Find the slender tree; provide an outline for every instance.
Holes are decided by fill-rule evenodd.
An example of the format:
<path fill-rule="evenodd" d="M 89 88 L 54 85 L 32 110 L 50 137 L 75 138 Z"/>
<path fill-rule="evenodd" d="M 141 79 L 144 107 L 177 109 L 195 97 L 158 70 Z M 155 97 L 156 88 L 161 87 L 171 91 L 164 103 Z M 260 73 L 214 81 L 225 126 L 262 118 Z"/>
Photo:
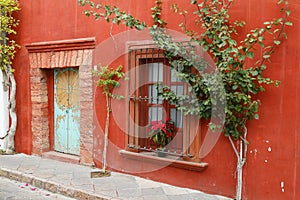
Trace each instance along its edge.
<path fill-rule="evenodd" d="M 182 21 L 178 24 L 182 30 L 190 39 L 190 45 L 196 44 L 211 55 L 215 63 L 215 69 L 210 69 L 214 72 L 217 71 L 221 80 L 216 81 L 215 73 L 200 74 L 190 73 L 194 70 L 180 71 L 177 70 L 177 75 L 191 85 L 191 90 L 197 95 L 198 103 L 186 106 L 182 101 L 188 97 L 182 96 L 176 96 L 169 88 L 163 87 L 161 94 L 165 100 L 171 101 L 186 115 L 190 114 L 199 116 L 200 119 L 209 119 L 216 116 L 212 116 L 215 108 L 219 101 L 225 102 L 225 116 L 224 126 L 220 126 L 210 122 L 209 127 L 213 130 L 220 129 L 228 139 L 232 147 L 237 159 L 237 176 L 236 199 L 240 200 L 242 197 L 243 173 L 243 167 L 246 162 L 247 148 L 249 143 L 247 139 L 247 121 L 254 119 L 259 120 L 258 110 L 261 103 L 256 94 L 264 91 L 265 84 L 279 86 L 279 81 L 273 80 L 263 74 L 270 62 L 270 58 L 276 47 L 282 43 L 283 39 L 287 38 L 284 30 L 285 26 L 290 26 L 293 24 L 287 20 L 290 13 L 287 0 L 277 0 L 282 12 L 282 17 L 266 21 L 260 27 L 252 29 L 245 38 L 241 39 L 240 33 L 247 24 L 243 21 L 232 20 L 228 12 L 234 0 L 189 0 L 194 9 L 192 13 L 179 7 L 177 4 L 173 4 L 171 8 L 177 14 L 182 17 Z M 172 38 L 168 35 L 166 29 L 169 25 L 160 17 L 163 11 L 162 4 L 163 0 L 156 0 L 152 9 L 151 7 L 153 22 L 150 26 L 150 32 L 158 48 L 166 50 L 165 56 L 171 60 L 175 57 L 181 57 L 185 59 L 177 59 L 176 62 L 171 62 L 171 65 L 175 70 L 178 63 L 203 71 L 207 65 L 195 54 L 183 44 L 173 42 Z M 85 16 L 93 16 L 96 20 L 103 18 L 108 22 L 116 24 L 125 24 L 126 26 L 140 30 L 148 26 L 146 23 L 125 12 L 114 6 L 99 4 L 89 0 L 79 0 L 79 4 L 83 6 L 88 5 L 90 8 L 84 11 Z M 187 28 L 186 23 L 188 14 L 193 14 L 195 22 L 195 29 L 191 29 Z M 257 61 L 249 62 L 252 58 Z M 215 84 L 221 81 L 222 84 Z M 203 31 L 198 31 L 200 27 Z M 211 95 L 215 92 L 216 96 Z M 224 93 L 217 91 L 225 91 Z"/>
<path fill-rule="evenodd" d="M 15 150 L 14 139 L 15 134 L 17 125 L 16 104 L 16 83 L 14 75 L 14 70 L 12 66 L 12 60 L 14 57 L 16 52 L 16 48 L 20 46 L 15 43 L 16 42 L 9 37 L 16 34 L 15 28 L 18 24 L 18 20 L 14 18 L 13 13 L 19 10 L 18 2 L 14 0 L 0 0 L 0 7 L 1 11 L 0 22 L 0 31 L 1 35 L 0 44 L 1 51 L 0 55 L 0 68 L 2 72 L 3 78 L 2 86 L 4 91 L 9 91 L 9 101 L 8 110 L 10 119 L 10 123 L 9 130 L 4 134 L 5 136 L 0 138 L 2 140 L 7 140 L 7 147 L 3 150 L 7 152 L 5 153 L 11 154 Z"/>
<path fill-rule="evenodd" d="M 121 84 L 117 81 L 121 78 L 125 76 L 124 72 L 122 72 L 122 66 L 117 67 L 119 68 L 114 69 L 110 68 L 107 66 L 101 66 L 100 69 L 95 71 L 94 74 L 99 78 L 97 83 L 98 87 L 102 88 L 106 101 L 106 118 L 104 136 L 103 158 L 102 163 L 103 163 L 102 172 L 107 175 L 107 152 L 108 144 L 109 126 L 111 107 L 111 100 L 114 99 L 120 99 L 124 97 L 112 93 L 114 89 L 119 87 L 120 85 Z"/>

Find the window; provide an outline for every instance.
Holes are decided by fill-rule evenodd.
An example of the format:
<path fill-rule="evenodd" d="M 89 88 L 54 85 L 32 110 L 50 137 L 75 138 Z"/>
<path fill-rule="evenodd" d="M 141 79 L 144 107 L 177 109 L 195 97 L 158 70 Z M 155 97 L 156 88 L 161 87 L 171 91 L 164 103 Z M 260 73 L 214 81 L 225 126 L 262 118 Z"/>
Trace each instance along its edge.
<path fill-rule="evenodd" d="M 164 57 L 163 50 L 159 50 L 155 48 L 141 48 L 137 49 L 131 49 L 129 53 L 128 68 L 129 72 L 128 107 L 129 111 L 128 126 L 128 137 L 126 143 L 128 150 L 140 153 L 152 152 L 156 150 L 157 146 L 148 137 L 150 130 L 150 124 L 153 122 L 170 120 L 174 122 L 176 135 L 166 148 L 169 156 L 174 156 L 190 160 L 199 161 L 199 150 L 201 139 L 199 124 L 199 120 L 194 117 L 189 116 L 185 116 L 173 105 L 162 99 L 159 94 L 159 88 L 163 85 L 168 86 L 175 94 L 180 95 L 186 94 L 188 90 L 188 86 L 183 82 L 177 78 L 175 69 L 170 69 L 170 61 Z"/>

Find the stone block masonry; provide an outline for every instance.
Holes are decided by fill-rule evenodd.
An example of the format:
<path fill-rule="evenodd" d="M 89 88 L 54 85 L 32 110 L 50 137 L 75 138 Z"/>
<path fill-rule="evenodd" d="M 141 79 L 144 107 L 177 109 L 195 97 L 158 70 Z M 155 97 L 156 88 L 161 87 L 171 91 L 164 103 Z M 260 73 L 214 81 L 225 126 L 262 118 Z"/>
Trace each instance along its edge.
<path fill-rule="evenodd" d="M 80 163 L 89 165 L 93 163 L 92 152 L 93 148 L 93 84 L 91 71 L 92 69 L 92 56 L 95 45 L 95 38 L 80 38 L 82 39 L 65 40 L 45 42 L 33 43 L 25 46 L 29 52 L 30 68 L 30 79 L 31 99 L 32 107 L 31 112 L 32 116 L 31 120 L 32 142 L 33 148 L 32 153 L 39 155 L 51 150 L 50 147 L 50 126 L 54 126 L 49 121 L 48 84 L 48 70 L 53 70 L 57 68 L 79 67 L 80 103 L 80 111 L 81 115 L 80 120 Z"/>

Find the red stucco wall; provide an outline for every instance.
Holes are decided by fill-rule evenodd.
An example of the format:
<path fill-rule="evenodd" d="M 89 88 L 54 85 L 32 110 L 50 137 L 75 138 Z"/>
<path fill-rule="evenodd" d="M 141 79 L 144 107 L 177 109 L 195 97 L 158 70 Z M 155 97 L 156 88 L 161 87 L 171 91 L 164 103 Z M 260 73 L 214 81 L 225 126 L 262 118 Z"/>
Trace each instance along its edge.
<path fill-rule="evenodd" d="M 300 199 L 300 190 L 296 189 L 300 187 L 300 141 L 299 130 L 300 118 L 298 114 L 300 110 L 298 103 L 300 99 L 300 82 L 298 78 L 300 71 L 300 15 L 300 2 L 296 0 L 290 0 L 292 14 L 290 18 L 294 25 L 292 28 L 287 29 L 288 40 L 276 50 L 269 68 L 266 73 L 273 78 L 281 81 L 280 88 L 267 87 L 267 91 L 259 96 L 262 100 L 262 104 L 260 112 L 260 120 L 249 122 L 249 151 L 247 163 L 244 172 L 244 184 L 243 193 L 244 199 L 295 199 Z M 95 22 L 92 18 L 87 18 L 81 14 L 83 9 L 77 6 L 77 0 L 38 0 L 32 1 L 20 0 L 21 11 L 17 15 L 21 21 L 18 30 L 17 41 L 22 47 L 17 54 L 14 64 L 18 87 L 17 98 L 17 110 L 19 118 L 16 140 L 17 151 L 30 154 L 32 150 L 32 138 L 30 125 L 31 113 L 29 70 L 29 59 L 25 44 L 36 42 L 92 37 L 96 37 L 98 45 L 109 36 L 110 26 L 102 21 Z M 227 138 L 221 137 L 214 149 L 203 161 L 208 162 L 209 166 L 204 172 L 195 172 L 168 167 L 156 172 L 138 174 L 141 176 L 179 186 L 194 188 L 207 192 L 229 196 L 233 197 L 235 189 L 235 158 Z M 248 23 L 247 28 L 260 26 L 262 21 L 278 16 L 278 8 L 275 0 L 260 1 L 256 0 L 236 0 L 231 10 L 232 18 L 243 19 Z M 142 19 L 150 22 L 150 12 L 149 8 L 153 6 L 153 2 L 149 0 L 143 1 L 131 0 L 129 1 L 118 1 L 117 4 Z M 112 168 L 119 170 L 120 166 L 132 169 L 140 164 L 125 166 L 123 158 L 116 152 L 110 151 L 109 162 Z M 111 140 L 120 148 L 124 147 L 124 136 L 112 119 L 111 128 Z M 102 128 L 104 126 L 103 103 L 101 92 L 97 90 L 95 100 L 95 109 Z M 166 21 L 170 21 L 168 28 L 178 30 L 176 25 L 177 19 L 168 11 L 163 14 Z M 125 26 L 113 26 L 113 34 L 128 30 Z M 163 4 L 167 9 L 171 6 L 171 0 Z M 99 127 L 95 131 L 95 136 L 100 138 Z M 117 64 L 122 63 L 122 57 L 114 63 Z M 95 150 L 101 148 L 96 142 Z M 284 191 L 280 188 L 283 181 Z"/>

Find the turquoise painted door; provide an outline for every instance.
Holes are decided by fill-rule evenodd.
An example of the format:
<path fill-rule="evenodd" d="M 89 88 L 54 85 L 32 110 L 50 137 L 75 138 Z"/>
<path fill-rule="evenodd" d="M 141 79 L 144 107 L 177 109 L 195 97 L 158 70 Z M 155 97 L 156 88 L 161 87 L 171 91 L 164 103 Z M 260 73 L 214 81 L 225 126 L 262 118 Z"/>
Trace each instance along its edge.
<path fill-rule="evenodd" d="M 60 152 L 70 154 L 79 155 L 80 145 L 80 101 L 79 84 L 78 69 L 74 68 L 66 68 L 62 69 L 55 69 L 54 72 L 54 150 Z"/>

